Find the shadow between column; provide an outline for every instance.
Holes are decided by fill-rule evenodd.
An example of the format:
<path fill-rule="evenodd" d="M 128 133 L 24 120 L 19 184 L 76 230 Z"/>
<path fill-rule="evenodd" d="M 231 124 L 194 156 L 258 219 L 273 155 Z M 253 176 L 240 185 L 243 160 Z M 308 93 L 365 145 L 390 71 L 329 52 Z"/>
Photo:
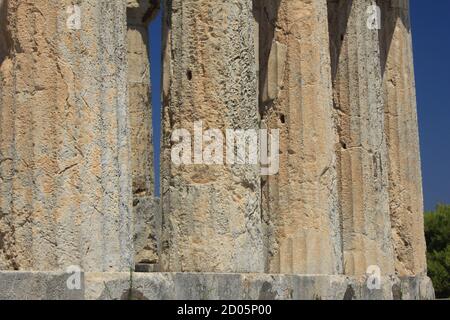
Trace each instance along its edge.
<path fill-rule="evenodd" d="M 396 0 L 377 0 L 377 4 L 381 9 L 381 27 L 379 31 L 380 53 L 381 70 L 384 78 L 387 61 L 388 56 L 395 30 L 400 21 L 406 29 L 410 34 L 411 30 L 411 26 L 409 12 L 409 1 L 405 1 L 406 4 L 403 6 L 400 4 L 403 2 Z"/>
<path fill-rule="evenodd" d="M 10 53 L 12 44 L 12 40 L 8 29 L 8 19 L 7 14 L 8 4 L 8 0 L 0 0 L 0 64 L 4 63 L 3 62 Z"/>

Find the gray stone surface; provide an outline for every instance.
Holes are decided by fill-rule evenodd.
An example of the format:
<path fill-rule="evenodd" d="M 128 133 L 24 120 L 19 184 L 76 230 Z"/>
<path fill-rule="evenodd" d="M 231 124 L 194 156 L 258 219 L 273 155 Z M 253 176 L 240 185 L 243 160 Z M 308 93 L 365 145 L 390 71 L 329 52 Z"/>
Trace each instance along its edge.
<path fill-rule="evenodd" d="M 150 197 L 141 197 L 135 198 L 134 207 L 135 212 L 134 223 L 134 243 L 136 254 L 135 260 L 136 264 L 157 265 L 159 264 L 159 256 L 161 233 L 161 214 L 160 201 L 158 198 Z"/>
<path fill-rule="evenodd" d="M 84 274 L 80 274 L 81 283 L 82 285 L 80 289 L 68 290 L 67 281 L 70 275 L 63 272 L 24 272 L 10 271 L 12 272 L 0 271 L 0 300 L 79 300 L 84 299 Z"/>
<path fill-rule="evenodd" d="M 381 288 L 377 290 L 368 290 L 366 277 L 326 276 L 318 276 L 254 274 L 188 273 L 86 273 L 81 275 L 82 281 L 82 286 L 80 290 L 69 290 L 66 285 L 69 274 L 59 273 L 46 273 L 0 272 L 0 299 L 52 299 L 127 300 L 131 299 L 146 300 L 214 300 L 240 299 L 249 300 L 357 300 L 400 299 L 410 300 L 419 299 L 434 299 L 434 292 L 429 277 L 408 277 L 404 278 L 390 277 L 381 277 Z"/>

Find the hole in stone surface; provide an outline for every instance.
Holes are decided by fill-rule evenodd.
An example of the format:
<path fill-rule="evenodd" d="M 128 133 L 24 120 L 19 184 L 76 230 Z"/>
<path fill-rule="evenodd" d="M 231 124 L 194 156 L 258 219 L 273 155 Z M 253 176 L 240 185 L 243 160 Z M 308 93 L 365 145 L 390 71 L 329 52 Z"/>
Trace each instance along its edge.
<path fill-rule="evenodd" d="M 192 80 L 193 74 L 192 76 L 192 71 L 191 70 L 187 70 L 186 75 L 188 80 Z"/>
<path fill-rule="evenodd" d="M 285 115 L 284 114 L 280 114 L 280 120 L 282 124 L 285 124 L 286 122 Z"/>

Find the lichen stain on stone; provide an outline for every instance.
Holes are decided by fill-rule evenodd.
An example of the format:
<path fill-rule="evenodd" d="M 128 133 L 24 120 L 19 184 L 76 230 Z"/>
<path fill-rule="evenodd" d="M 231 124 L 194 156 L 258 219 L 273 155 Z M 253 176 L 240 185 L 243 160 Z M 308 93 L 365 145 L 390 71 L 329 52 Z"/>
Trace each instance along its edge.
<path fill-rule="evenodd" d="M 355 297 L 355 292 L 352 286 L 350 285 L 349 284 L 345 293 L 343 301 L 344 300 L 353 300 Z"/>

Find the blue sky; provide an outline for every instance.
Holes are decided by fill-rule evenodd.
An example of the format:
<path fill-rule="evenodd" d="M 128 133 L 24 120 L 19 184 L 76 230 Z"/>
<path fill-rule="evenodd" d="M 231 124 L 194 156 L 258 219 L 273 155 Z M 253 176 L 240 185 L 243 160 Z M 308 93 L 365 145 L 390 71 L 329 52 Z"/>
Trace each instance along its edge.
<path fill-rule="evenodd" d="M 422 170 L 425 201 L 425 210 L 432 210 L 439 203 L 445 203 L 450 204 L 450 0 L 411 0 L 411 13 L 413 36 L 419 123 L 421 143 Z M 159 151 L 160 114 L 161 53 L 161 15 L 150 25 L 150 38 L 153 92 L 152 97 L 153 108 L 154 148 Z M 155 172 L 159 173 L 159 162 L 155 161 Z"/>
<path fill-rule="evenodd" d="M 413 37 L 419 124 L 421 143 L 422 171 L 426 210 L 432 210 L 438 202 L 450 204 L 450 0 L 411 0 L 411 16 Z"/>

